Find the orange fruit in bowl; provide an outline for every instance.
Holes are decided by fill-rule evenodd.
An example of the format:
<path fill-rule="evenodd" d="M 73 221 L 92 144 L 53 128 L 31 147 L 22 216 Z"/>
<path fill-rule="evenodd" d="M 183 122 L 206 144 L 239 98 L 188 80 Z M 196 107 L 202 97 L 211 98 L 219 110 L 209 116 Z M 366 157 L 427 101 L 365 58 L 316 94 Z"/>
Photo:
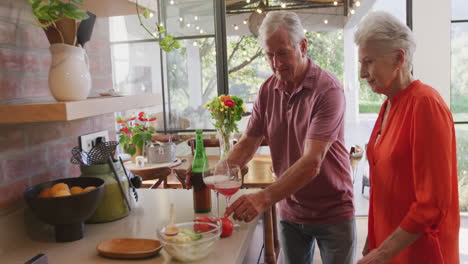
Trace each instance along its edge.
<path fill-rule="evenodd" d="M 82 188 L 79 186 L 75 186 L 71 188 L 70 187 L 70 191 L 71 195 L 79 194 L 79 193 L 83 192 L 83 188 Z"/>
<path fill-rule="evenodd" d="M 92 190 L 96 189 L 96 187 L 94 186 L 90 186 L 86 187 L 84 190 L 83 188 L 83 192 L 91 191 Z"/>
<path fill-rule="evenodd" d="M 53 197 L 57 197 L 70 196 L 71 194 L 69 190 L 60 190 L 56 192 L 53 195 Z"/>
<path fill-rule="evenodd" d="M 52 197 L 51 188 L 48 188 L 44 189 L 40 192 L 39 197 L 40 198 L 47 198 Z"/>
<path fill-rule="evenodd" d="M 54 196 L 55 196 L 54 194 L 62 190 L 66 190 L 66 191 L 70 192 L 69 187 L 67 184 L 63 183 L 56 183 L 58 184 L 54 184 L 51 188 L 51 191 L 53 195 Z"/>

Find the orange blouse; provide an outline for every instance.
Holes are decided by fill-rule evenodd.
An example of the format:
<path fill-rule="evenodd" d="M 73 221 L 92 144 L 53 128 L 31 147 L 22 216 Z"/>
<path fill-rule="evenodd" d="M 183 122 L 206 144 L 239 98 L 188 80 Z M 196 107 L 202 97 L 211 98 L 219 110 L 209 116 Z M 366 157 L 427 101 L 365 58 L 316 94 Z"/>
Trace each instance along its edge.
<path fill-rule="evenodd" d="M 385 130 L 380 134 L 382 120 L 388 100 L 384 102 L 369 141 L 367 153 L 370 167 L 370 176 L 371 186 L 368 231 L 369 249 L 377 248 L 392 233 L 399 227 L 410 233 L 424 233 L 416 242 L 392 259 L 391 264 L 455 264 L 459 263 L 458 237 L 460 221 L 458 195 L 456 145 L 454 125 L 451 113 L 442 98 L 435 89 L 418 81 L 414 81 L 391 99 L 391 108 L 387 118 Z M 381 135 L 376 143 L 376 137 Z"/>

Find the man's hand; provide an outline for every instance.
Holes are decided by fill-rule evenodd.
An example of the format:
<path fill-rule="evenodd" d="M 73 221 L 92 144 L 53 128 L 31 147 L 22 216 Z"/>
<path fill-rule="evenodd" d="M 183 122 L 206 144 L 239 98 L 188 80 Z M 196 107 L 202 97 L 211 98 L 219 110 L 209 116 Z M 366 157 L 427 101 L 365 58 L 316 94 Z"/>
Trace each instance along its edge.
<path fill-rule="evenodd" d="M 226 209 L 224 216 L 229 217 L 232 213 L 234 219 L 241 221 L 249 222 L 259 215 L 267 210 L 271 205 L 267 201 L 265 193 L 262 191 L 254 194 L 243 195 L 238 198 L 231 206 Z"/>
<path fill-rule="evenodd" d="M 357 264 L 386 264 L 390 262 L 391 258 L 388 254 L 386 254 L 381 250 L 377 249 L 373 249 L 375 250 L 372 250 L 362 258 L 362 259 L 357 262 Z"/>

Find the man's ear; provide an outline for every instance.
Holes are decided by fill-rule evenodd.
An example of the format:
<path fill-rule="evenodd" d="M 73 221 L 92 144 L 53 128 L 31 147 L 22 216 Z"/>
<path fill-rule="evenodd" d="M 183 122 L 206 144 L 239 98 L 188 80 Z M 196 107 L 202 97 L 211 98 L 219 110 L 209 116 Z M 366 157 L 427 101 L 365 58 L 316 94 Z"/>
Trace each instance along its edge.
<path fill-rule="evenodd" d="M 303 56 L 306 56 L 307 52 L 307 39 L 305 38 L 301 40 L 300 45 L 300 49 Z"/>

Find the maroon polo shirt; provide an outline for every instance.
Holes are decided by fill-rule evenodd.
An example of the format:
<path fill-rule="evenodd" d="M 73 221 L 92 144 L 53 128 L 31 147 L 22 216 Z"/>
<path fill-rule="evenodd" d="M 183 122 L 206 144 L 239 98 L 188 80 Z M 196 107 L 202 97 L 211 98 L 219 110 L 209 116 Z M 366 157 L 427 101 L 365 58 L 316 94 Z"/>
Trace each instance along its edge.
<path fill-rule="evenodd" d="M 351 181 L 349 155 L 344 145 L 344 122 L 345 104 L 344 91 L 339 81 L 333 74 L 320 68 L 309 57 L 309 66 L 304 79 L 300 87 L 290 94 L 282 86 L 278 79 L 273 74 L 261 85 L 246 132 L 248 136 L 258 137 L 263 136 L 268 140 L 275 174 L 280 177 L 303 155 L 306 138 L 329 142 L 333 142 L 322 163 L 319 174 L 311 181 L 292 195 L 279 202 L 279 211 L 280 217 L 292 222 L 302 224 L 317 224 L 334 223 L 354 218 L 353 193 L 353 186 Z"/>

